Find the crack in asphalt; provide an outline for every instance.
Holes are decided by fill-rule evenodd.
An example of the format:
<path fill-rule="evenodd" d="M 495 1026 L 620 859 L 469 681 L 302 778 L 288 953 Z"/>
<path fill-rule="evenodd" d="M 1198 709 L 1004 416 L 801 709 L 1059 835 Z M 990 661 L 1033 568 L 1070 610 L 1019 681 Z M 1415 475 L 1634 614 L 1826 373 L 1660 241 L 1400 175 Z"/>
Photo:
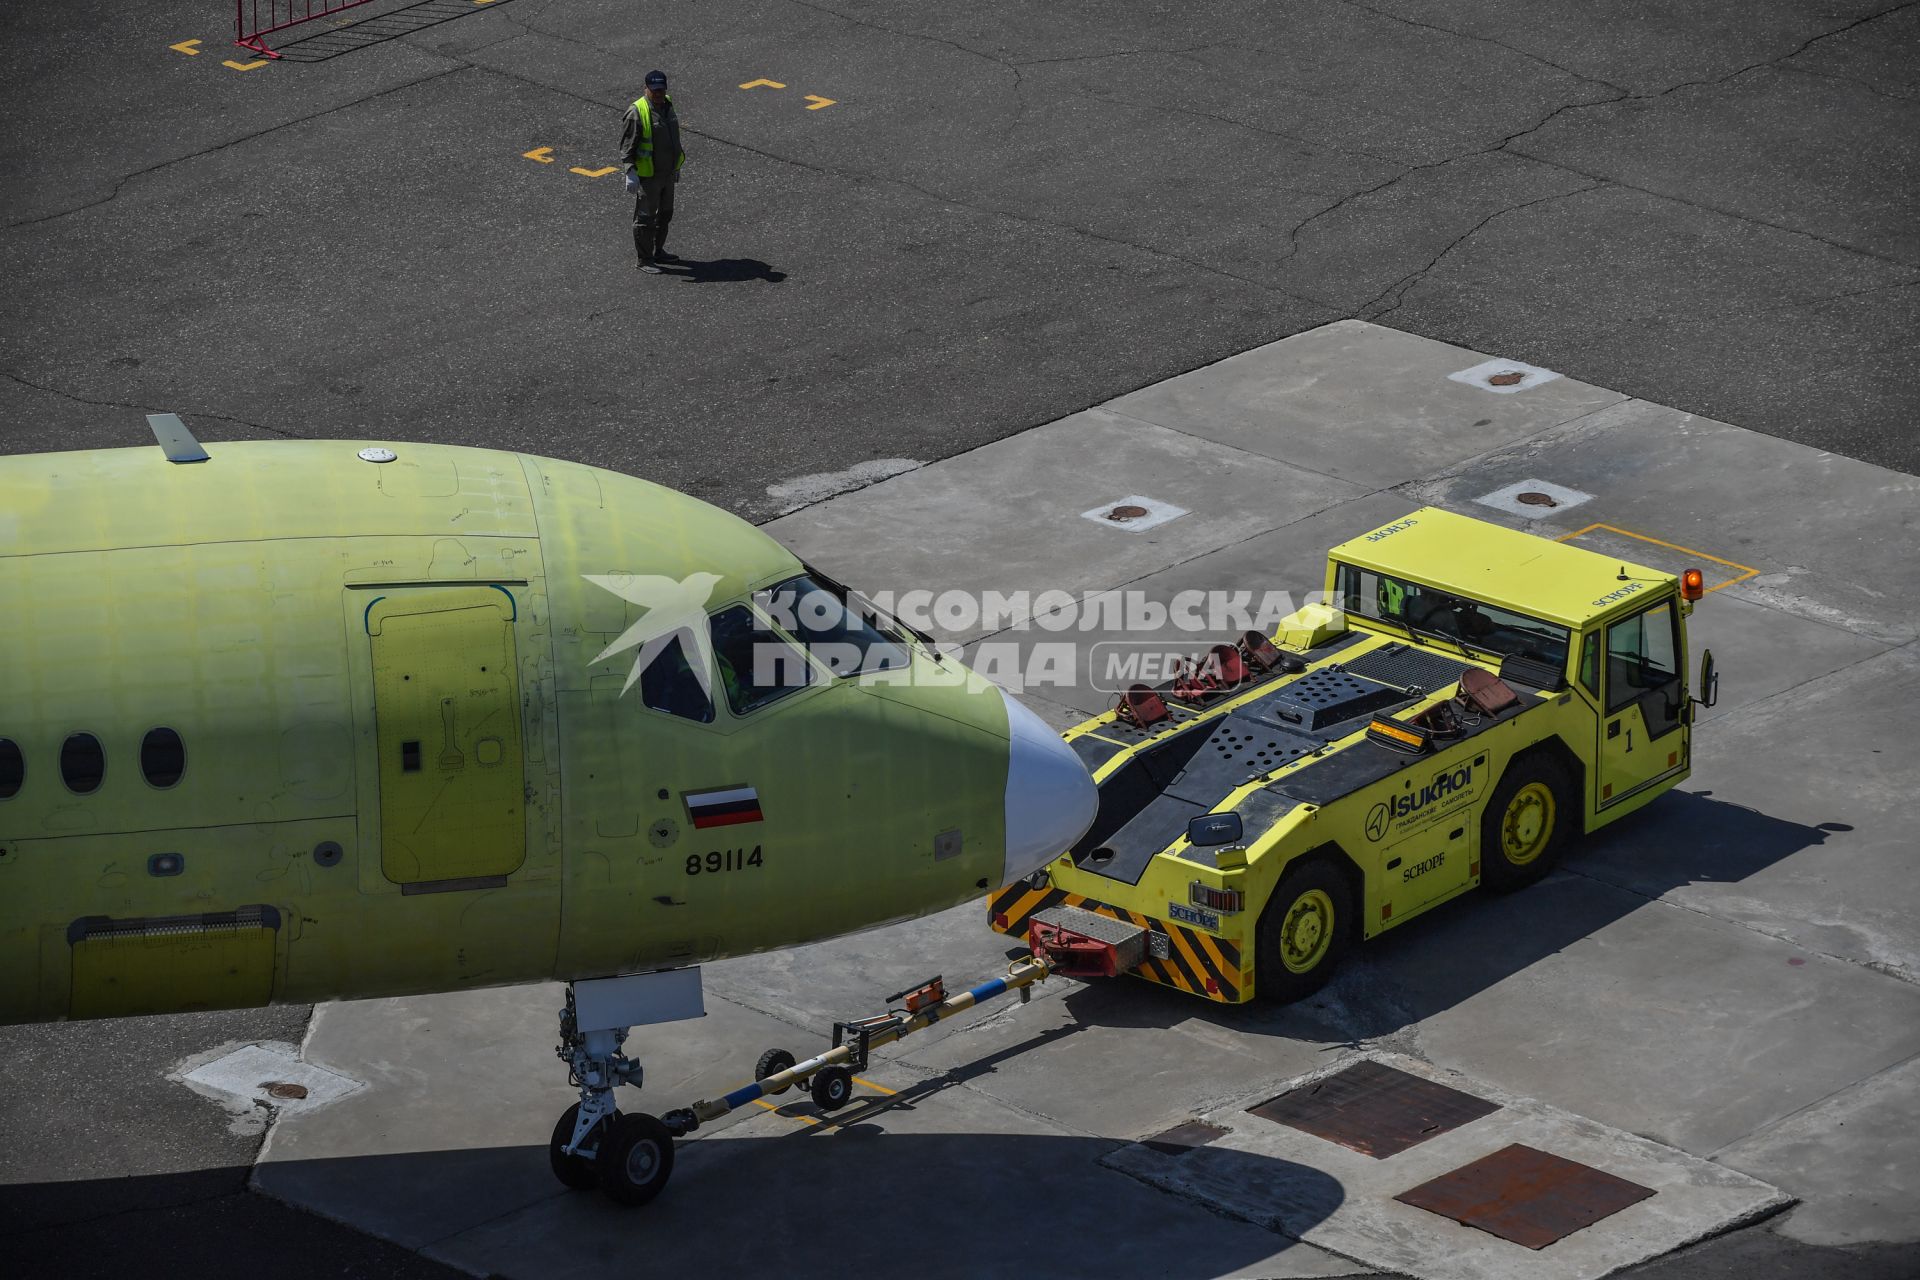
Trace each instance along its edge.
<path fill-rule="evenodd" d="M 1356 307 L 1353 315 L 1376 323 L 1400 308 L 1408 294 L 1449 255 L 1495 220 L 1536 205 L 1569 198 L 1611 185 L 1605 182 L 1594 182 L 1573 190 L 1539 197 L 1507 206 L 1488 215 L 1448 244 L 1422 267 L 1404 276 L 1368 302 Z M 1390 294 L 1394 297 L 1393 304 L 1368 316 L 1367 311 L 1381 302 Z"/>
<path fill-rule="evenodd" d="M 1707 211 L 1813 239 L 1827 245 L 1901 266 L 1911 265 L 1868 250 L 1834 241 L 1822 236 L 1627 183 L 1607 175 L 1589 172 L 1515 148 L 1514 144 L 1542 130 L 1568 112 L 1662 98 L 1683 89 L 1720 86 L 1759 69 L 1783 63 L 1806 52 L 1811 46 L 1911 7 L 1920 0 L 1907 0 L 1807 39 L 1788 52 L 1710 79 L 1679 82 L 1654 93 L 1630 94 L 1623 90 L 1610 97 L 1562 104 L 1531 125 L 1509 134 L 1493 145 L 1409 167 L 1385 181 L 1349 194 L 1296 224 L 1289 233 L 1288 249 L 1279 259 L 1282 265 L 1297 255 L 1300 236 L 1309 226 L 1355 201 L 1377 193 L 1417 173 L 1512 149 L 1513 155 L 1604 183 L 1609 183 Z"/>
<path fill-rule="evenodd" d="M 173 407 L 161 408 L 133 402 L 90 398 L 49 385 L 37 382 L 9 370 L 0 369 L 0 376 L 20 385 L 83 405 L 135 410 L 145 413 L 175 413 L 185 417 L 213 419 L 246 427 L 268 434 L 288 439 L 306 439 L 293 431 L 214 412 Z"/>
<path fill-rule="evenodd" d="M 1602 86 L 1624 97 L 1630 93 L 1625 87 L 1599 77 L 1587 75 L 1519 47 L 1491 37 L 1478 35 L 1439 25 L 1408 18 L 1361 3 L 1357 0 L 1338 0 L 1342 5 L 1408 26 L 1438 32 L 1467 41 L 1489 44 L 1516 54 L 1581 81 Z"/>
<path fill-rule="evenodd" d="M 13 222 L 0 229 L 8 231 L 58 220 L 109 203 L 117 198 L 128 184 L 139 178 L 166 168 L 215 153 L 302 124 L 450 75 L 477 65 L 453 58 L 459 65 L 408 81 L 320 111 L 286 121 L 136 170 L 119 178 L 106 196 L 63 210 Z"/>

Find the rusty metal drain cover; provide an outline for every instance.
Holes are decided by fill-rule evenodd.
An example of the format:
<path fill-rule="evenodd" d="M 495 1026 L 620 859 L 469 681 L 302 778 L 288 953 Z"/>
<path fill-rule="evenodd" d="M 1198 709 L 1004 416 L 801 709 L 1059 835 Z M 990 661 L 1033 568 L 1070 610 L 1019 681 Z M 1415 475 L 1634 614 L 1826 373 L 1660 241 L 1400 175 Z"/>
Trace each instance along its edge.
<path fill-rule="evenodd" d="M 1182 1156 L 1195 1147 L 1207 1145 L 1228 1132 L 1226 1128 L 1203 1121 L 1193 1120 L 1175 1126 L 1142 1140 L 1143 1145 L 1168 1156 Z"/>
<path fill-rule="evenodd" d="M 1381 1160 L 1500 1109 L 1500 1105 L 1373 1061 L 1363 1061 L 1318 1081 L 1302 1086 L 1249 1109 L 1251 1113 L 1334 1142 Z"/>
<path fill-rule="evenodd" d="M 1396 1196 L 1396 1200 L 1444 1216 L 1532 1249 L 1540 1249 L 1656 1193 L 1651 1189 L 1589 1166 L 1520 1144 L 1514 1144 Z"/>

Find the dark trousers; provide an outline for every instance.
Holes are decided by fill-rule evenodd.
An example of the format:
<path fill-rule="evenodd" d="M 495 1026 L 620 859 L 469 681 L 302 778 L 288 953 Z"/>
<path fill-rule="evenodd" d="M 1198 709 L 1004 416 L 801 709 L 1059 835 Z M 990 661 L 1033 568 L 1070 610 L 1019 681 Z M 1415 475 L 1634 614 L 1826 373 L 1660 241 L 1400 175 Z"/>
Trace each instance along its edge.
<path fill-rule="evenodd" d="M 674 208 L 674 180 L 656 176 L 640 179 L 640 190 L 635 198 L 633 218 L 633 235 L 636 252 L 641 263 L 651 262 L 664 247 Z"/>

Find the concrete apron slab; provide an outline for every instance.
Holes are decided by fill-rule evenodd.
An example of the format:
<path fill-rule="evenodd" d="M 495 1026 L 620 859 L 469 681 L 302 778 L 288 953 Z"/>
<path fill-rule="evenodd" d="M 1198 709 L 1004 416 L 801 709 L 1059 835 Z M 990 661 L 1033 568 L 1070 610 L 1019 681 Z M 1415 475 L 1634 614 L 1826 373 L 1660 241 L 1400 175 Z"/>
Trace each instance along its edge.
<path fill-rule="evenodd" d="M 1107 1156 L 1105 1163 L 1154 1185 L 1374 1267 L 1432 1280 L 1591 1280 L 1783 1208 L 1792 1198 L 1755 1178 L 1528 1098 L 1392 1053 L 1358 1055 L 1499 1104 L 1501 1109 L 1381 1160 L 1246 1111 L 1252 1098 L 1198 1117 L 1227 1131 L 1206 1146 L 1175 1154 L 1146 1143 L 1133 1143 Z M 1654 1195 L 1535 1250 L 1398 1201 L 1393 1197 L 1517 1142 L 1595 1167 L 1653 1190 Z M 1341 1199 L 1330 1204 L 1320 1195 L 1325 1182 L 1307 1184 L 1293 1174 L 1307 1168 L 1338 1186 Z M 1352 1066 L 1353 1058 L 1287 1082 L 1283 1093 Z"/>

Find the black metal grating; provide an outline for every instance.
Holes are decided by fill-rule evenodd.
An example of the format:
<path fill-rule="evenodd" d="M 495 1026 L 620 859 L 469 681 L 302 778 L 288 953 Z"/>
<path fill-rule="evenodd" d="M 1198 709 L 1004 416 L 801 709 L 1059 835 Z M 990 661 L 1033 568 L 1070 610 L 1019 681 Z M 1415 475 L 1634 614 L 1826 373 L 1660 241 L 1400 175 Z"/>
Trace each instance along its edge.
<path fill-rule="evenodd" d="M 1654 1190 L 1593 1167 L 1520 1144 L 1514 1144 L 1398 1195 L 1394 1198 L 1537 1251 L 1571 1234 L 1655 1194 Z"/>
<path fill-rule="evenodd" d="M 1458 681 L 1470 664 L 1441 655 L 1427 652 L 1398 643 L 1393 643 L 1343 664 L 1347 672 L 1403 689 L 1431 692 Z"/>
<path fill-rule="evenodd" d="M 1500 1105 L 1377 1062 L 1363 1061 L 1315 1082 L 1300 1087 L 1248 1109 L 1252 1113 L 1382 1160 L 1500 1109 Z"/>

